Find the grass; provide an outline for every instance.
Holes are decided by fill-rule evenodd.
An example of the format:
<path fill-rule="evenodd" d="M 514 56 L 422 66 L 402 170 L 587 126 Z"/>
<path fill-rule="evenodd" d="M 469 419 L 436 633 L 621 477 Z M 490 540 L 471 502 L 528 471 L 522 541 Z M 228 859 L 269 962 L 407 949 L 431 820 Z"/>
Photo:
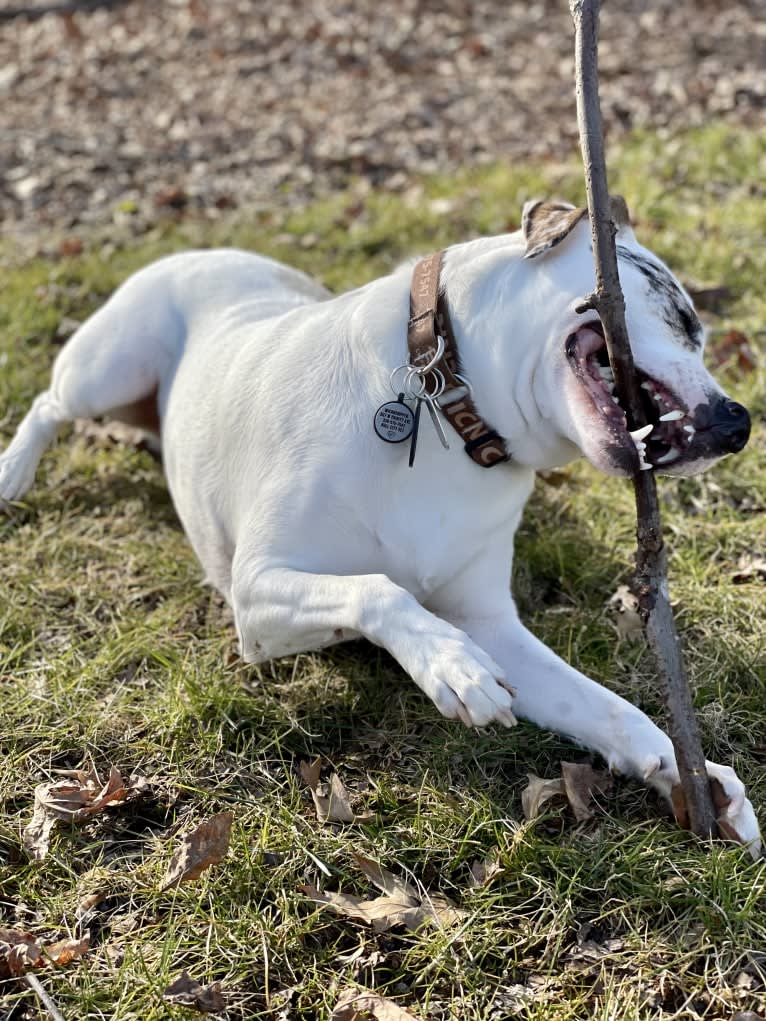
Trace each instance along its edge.
<path fill-rule="evenodd" d="M 422 1019 L 717 1019 L 766 1007 L 766 865 L 727 845 L 705 849 L 667 821 L 652 794 L 622 781 L 602 801 L 595 822 L 577 826 L 553 813 L 534 823 L 524 822 L 519 799 L 527 772 L 557 776 L 560 759 L 585 760 L 586 754 L 531 726 L 474 734 L 442 719 L 386 655 L 365 643 L 246 669 L 232 657 L 233 628 L 219 599 L 204 586 L 165 489 L 160 469 L 147 453 L 73 437 L 46 455 L 33 493 L 0 522 L 3 599 L 0 611 L 0 925 L 20 926 L 46 941 L 89 927 L 94 945 L 83 961 L 39 976 L 66 1018 L 159 1019 L 185 1015 L 161 1000 L 163 988 L 185 967 L 199 982 L 220 981 L 228 995 L 228 1017 L 327 1021 L 340 989 L 356 985 L 393 997 Z M 732 582 L 741 555 L 763 550 L 766 476 L 765 203 L 756 182 L 766 159 L 765 138 L 713 126 L 675 140 L 637 135 L 614 154 L 613 187 L 627 195 L 642 239 L 667 259 L 686 281 L 728 285 L 734 296 L 711 324 L 712 347 L 729 328 L 746 332 L 759 358 L 756 371 L 744 373 L 730 360 L 720 371 L 723 384 L 753 411 L 755 431 L 747 451 L 700 478 L 661 483 L 674 594 L 708 755 L 735 765 L 764 819 L 766 636 L 763 581 Z M 340 290 L 380 274 L 411 252 L 516 225 L 522 200 L 537 193 L 581 197 L 580 169 L 572 165 L 467 171 L 457 179 L 428 179 L 404 195 L 365 194 L 358 184 L 299 213 L 215 223 L 168 221 L 141 235 L 87 236 L 81 256 L 28 258 L 6 245 L 0 327 L 0 424 L 4 443 L 47 376 L 62 317 L 84 318 L 130 271 L 160 254 L 195 244 L 238 244 L 285 258 Z M 604 600 L 629 575 L 633 544 L 633 509 L 630 488 L 579 463 L 565 471 L 565 485 L 539 484 L 518 537 L 514 588 L 524 619 L 558 653 L 662 718 L 661 697 L 642 647 L 616 644 Z M 467 913 L 458 929 L 379 934 L 315 908 L 296 892 L 301 882 L 366 894 L 349 852 L 362 852 L 457 901 Z M 31 815 L 34 785 L 85 761 L 143 772 L 152 786 L 141 798 L 79 827 L 58 831 L 42 864 L 26 859 L 19 833 Z M 234 810 L 234 835 L 228 857 L 193 884 L 158 892 L 177 832 L 225 807 Z M 299 760 L 318 754 L 331 764 L 373 819 L 339 829 L 319 826 L 297 772 Z M 0 993 L 7 1019 L 43 1017 L 31 993 L 9 982 Z M 469 888 L 470 865 L 494 855 L 504 871 L 487 887 Z M 104 896 L 87 923 L 78 923 L 77 904 L 96 891 Z"/>

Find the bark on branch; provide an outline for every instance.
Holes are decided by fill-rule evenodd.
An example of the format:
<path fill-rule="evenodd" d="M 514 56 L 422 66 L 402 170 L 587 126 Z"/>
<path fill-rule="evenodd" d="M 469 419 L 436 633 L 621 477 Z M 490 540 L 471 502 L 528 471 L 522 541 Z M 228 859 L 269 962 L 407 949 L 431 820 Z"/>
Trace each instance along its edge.
<path fill-rule="evenodd" d="M 647 634 L 665 690 L 670 727 L 690 828 L 697 835 L 706 839 L 717 834 L 716 817 L 689 686 L 669 599 L 667 579 L 667 555 L 664 547 L 654 472 L 637 470 L 633 480 L 637 510 L 636 593 Z M 600 314 L 618 397 L 627 414 L 630 429 L 635 429 L 646 424 L 625 321 L 624 300 L 619 279 L 614 238 L 615 232 L 608 191 L 598 87 L 598 23 L 600 0 L 569 0 L 575 28 L 575 77 L 578 120 L 596 270 L 596 290 L 584 303 Z M 674 806 L 679 816 L 679 799 L 674 797 Z"/>

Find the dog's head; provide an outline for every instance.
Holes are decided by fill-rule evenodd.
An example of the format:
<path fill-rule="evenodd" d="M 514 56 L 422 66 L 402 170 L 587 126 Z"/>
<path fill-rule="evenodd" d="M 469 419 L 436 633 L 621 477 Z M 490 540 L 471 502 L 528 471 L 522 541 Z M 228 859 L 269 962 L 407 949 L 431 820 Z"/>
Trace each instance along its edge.
<path fill-rule="evenodd" d="M 615 475 L 631 474 L 643 462 L 664 474 L 683 475 L 698 473 L 722 456 L 743 449 L 751 430 L 748 411 L 725 394 L 703 365 L 704 331 L 688 294 L 659 258 L 636 242 L 622 199 L 613 204 L 620 278 L 624 294 L 628 331 L 651 431 L 645 436 L 629 434 L 624 412 L 616 400 L 602 327 L 595 311 L 577 312 L 596 284 L 587 211 L 561 203 L 534 202 L 525 204 L 521 237 L 512 235 L 515 257 L 501 271 L 498 247 L 486 253 L 501 277 L 491 272 L 495 286 L 483 288 L 485 298 L 496 303 L 503 321 L 518 324 L 519 309 L 514 307 L 514 294 L 525 293 L 522 330 L 531 349 L 519 348 L 518 338 L 499 338 L 490 372 L 521 373 L 511 402 L 513 421 L 496 400 L 486 410 L 487 419 L 511 441 L 511 451 L 520 461 L 539 467 L 581 451 L 596 467 Z M 498 393 L 485 377 L 485 392 Z M 528 428 L 519 430 L 520 419 Z"/>

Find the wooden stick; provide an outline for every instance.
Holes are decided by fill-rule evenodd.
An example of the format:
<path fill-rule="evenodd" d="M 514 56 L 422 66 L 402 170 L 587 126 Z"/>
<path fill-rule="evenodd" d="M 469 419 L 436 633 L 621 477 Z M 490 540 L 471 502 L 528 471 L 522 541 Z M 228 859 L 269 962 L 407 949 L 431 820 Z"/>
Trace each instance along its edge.
<path fill-rule="evenodd" d="M 600 0 L 569 0 L 575 28 L 575 77 L 579 133 L 582 151 L 596 272 L 596 289 L 582 307 L 597 310 L 602 323 L 617 394 L 628 418 L 629 428 L 636 429 L 646 423 L 625 320 L 624 300 L 619 279 L 608 188 L 598 87 L 598 23 Z M 637 510 L 636 593 L 647 634 L 665 690 L 672 739 L 691 831 L 705 839 L 717 834 L 716 817 L 689 686 L 670 604 L 667 581 L 667 555 L 664 545 L 654 472 L 637 470 L 633 479 Z"/>
<path fill-rule="evenodd" d="M 64 1017 L 60 1012 L 36 976 L 31 973 L 27 973 L 22 976 L 23 983 L 33 990 L 51 1017 L 52 1021 L 65 1021 Z"/>

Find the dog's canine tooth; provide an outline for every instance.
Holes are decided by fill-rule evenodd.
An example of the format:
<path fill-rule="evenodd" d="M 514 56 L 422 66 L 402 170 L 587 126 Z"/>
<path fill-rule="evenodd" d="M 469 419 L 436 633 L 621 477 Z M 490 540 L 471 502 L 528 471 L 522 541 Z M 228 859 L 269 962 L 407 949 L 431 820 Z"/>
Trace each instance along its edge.
<path fill-rule="evenodd" d="M 655 460 L 656 465 L 672 463 L 681 456 L 680 451 L 673 446 L 665 455 Z"/>
<path fill-rule="evenodd" d="M 663 422 L 668 421 L 677 421 L 685 417 L 685 413 L 679 409 L 676 409 L 669 411 L 659 417 L 659 421 Z"/>
<path fill-rule="evenodd" d="M 634 442 L 642 440 L 653 430 L 653 424 L 648 424 L 644 426 L 632 431 L 629 433 Z"/>
<path fill-rule="evenodd" d="M 695 427 L 691 425 L 685 425 L 681 428 L 688 434 L 690 439 L 693 437 L 696 431 Z"/>
<path fill-rule="evenodd" d="M 645 381 L 640 384 L 640 388 L 650 392 L 654 390 L 654 385 L 649 381 Z"/>
<path fill-rule="evenodd" d="M 639 466 L 641 471 L 650 470 L 653 468 L 653 465 L 645 460 L 641 460 Z"/>
<path fill-rule="evenodd" d="M 612 395 L 612 400 L 614 403 L 619 405 L 619 399 L 616 395 Z"/>

